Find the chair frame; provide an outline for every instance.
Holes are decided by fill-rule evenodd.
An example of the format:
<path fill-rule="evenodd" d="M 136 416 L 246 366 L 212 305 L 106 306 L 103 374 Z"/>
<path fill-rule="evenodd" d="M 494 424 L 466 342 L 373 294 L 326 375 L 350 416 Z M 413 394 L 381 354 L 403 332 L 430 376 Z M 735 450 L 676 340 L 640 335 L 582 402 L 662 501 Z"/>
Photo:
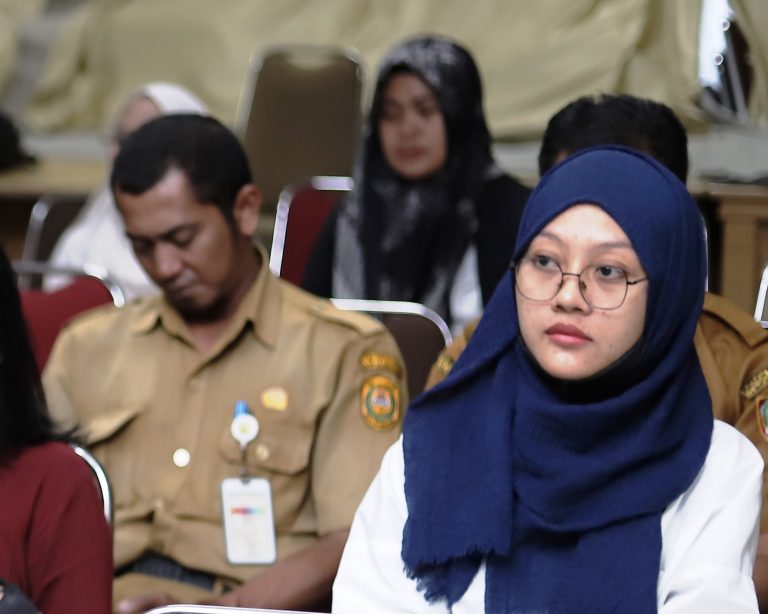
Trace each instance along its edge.
<path fill-rule="evenodd" d="M 320 191 L 350 192 L 354 186 L 354 181 L 351 177 L 341 176 L 315 176 L 303 181 L 297 182 L 285 188 L 281 193 L 277 205 L 274 231 L 270 255 L 269 267 L 273 274 L 279 277 L 282 269 L 283 257 L 287 231 L 289 212 L 296 194 L 308 189 Z"/>
<path fill-rule="evenodd" d="M 762 272 L 758 290 L 754 315 L 754 319 L 760 323 L 763 319 L 766 300 L 766 295 L 768 292 L 768 264 L 766 264 Z"/>
<path fill-rule="evenodd" d="M 99 462 L 89 451 L 77 444 L 71 443 L 70 447 L 75 453 L 85 461 L 92 473 L 100 490 L 104 517 L 110 527 L 110 529 L 113 525 L 113 516 L 114 508 L 111 483 L 107 474 L 103 467 Z"/>
<path fill-rule="evenodd" d="M 396 320 L 392 322 L 383 321 L 383 325 L 390 331 L 402 354 L 408 376 L 407 387 L 411 400 L 424 391 L 430 371 L 442 350 L 452 342 L 452 336 L 449 328 L 441 316 L 427 306 L 416 302 L 359 299 L 330 299 L 332 304 L 339 309 L 361 312 L 374 316 L 416 316 L 418 321 L 425 324 L 429 322 L 439 331 L 440 337 L 436 336 L 433 328 L 430 332 L 431 339 L 411 336 L 414 330 L 407 331 L 396 325 Z M 438 348 L 431 345 L 442 339 L 442 346 Z M 436 350 L 433 356 L 431 353 L 432 348 Z"/>
<path fill-rule="evenodd" d="M 126 301 L 124 292 L 119 284 L 110 278 L 106 268 L 90 263 L 83 264 L 81 268 L 52 266 L 45 262 L 21 260 L 12 262 L 12 267 L 17 276 L 34 275 L 57 274 L 75 277 L 82 276 L 97 278 L 110 293 L 113 304 L 118 307 L 124 306 Z M 19 288 L 26 290 L 32 289 L 30 284 L 20 279 L 18 284 Z"/>
<path fill-rule="evenodd" d="M 86 205 L 88 194 L 68 194 L 49 192 L 40 196 L 31 209 L 22 254 L 22 261 L 42 261 L 40 257 L 40 245 L 47 218 L 53 209 L 64 206 L 77 208 L 67 226 L 77 217 Z M 49 257 L 50 253 L 45 253 L 45 261 Z"/>
<path fill-rule="evenodd" d="M 365 299 L 353 299 L 331 298 L 331 303 L 338 308 L 344 310 L 389 314 L 411 314 L 424 316 L 433 322 L 439 329 L 445 341 L 446 346 L 450 345 L 453 340 L 450 330 L 443 318 L 433 310 L 419 303 L 404 301 L 371 300 Z"/>

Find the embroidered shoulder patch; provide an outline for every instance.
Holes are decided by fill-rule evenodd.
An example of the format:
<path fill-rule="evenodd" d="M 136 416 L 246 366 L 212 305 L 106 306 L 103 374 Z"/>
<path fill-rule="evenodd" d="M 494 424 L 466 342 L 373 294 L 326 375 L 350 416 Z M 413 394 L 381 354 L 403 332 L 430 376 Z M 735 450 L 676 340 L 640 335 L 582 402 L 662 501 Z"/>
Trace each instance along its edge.
<path fill-rule="evenodd" d="M 740 392 L 743 397 L 748 400 L 754 400 L 768 385 L 768 368 L 764 368 L 750 377 L 748 381 L 743 385 Z"/>
<path fill-rule="evenodd" d="M 361 415 L 366 424 L 374 430 L 381 431 L 388 430 L 399 423 L 401 415 L 400 406 L 400 392 L 398 384 L 388 377 L 379 375 L 367 378 L 363 383 L 361 393 Z"/>
<path fill-rule="evenodd" d="M 441 352 L 438 357 L 435 363 L 435 368 L 441 375 L 446 376 L 450 371 L 454 364 L 455 360 L 445 352 Z"/>
<path fill-rule="evenodd" d="M 363 368 L 368 369 L 383 369 L 392 372 L 397 378 L 401 378 L 403 374 L 403 368 L 399 361 L 395 358 L 387 354 L 376 352 L 366 352 L 361 358 L 360 362 Z"/>

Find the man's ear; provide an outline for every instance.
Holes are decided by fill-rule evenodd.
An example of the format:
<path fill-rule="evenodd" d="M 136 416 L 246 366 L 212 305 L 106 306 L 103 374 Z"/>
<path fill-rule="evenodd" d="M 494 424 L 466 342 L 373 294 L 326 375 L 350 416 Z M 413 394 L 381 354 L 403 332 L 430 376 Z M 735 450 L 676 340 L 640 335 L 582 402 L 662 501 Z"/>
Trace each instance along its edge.
<path fill-rule="evenodd" d="M 259 218 L 260 211 L 263 199 L 261 190 L 255 185 L 250 183 L 245 185 L 241 188 L 236 196 L 233 213 L 236 226 L 241 233 L 251 237 L 255 234 Z"/>

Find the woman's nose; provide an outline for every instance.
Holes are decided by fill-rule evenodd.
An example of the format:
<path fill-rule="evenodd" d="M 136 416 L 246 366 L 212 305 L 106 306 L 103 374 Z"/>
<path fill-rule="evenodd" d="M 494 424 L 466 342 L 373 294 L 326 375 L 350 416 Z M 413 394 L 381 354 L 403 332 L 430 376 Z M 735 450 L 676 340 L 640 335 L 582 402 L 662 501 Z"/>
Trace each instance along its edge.
<path fill-rule="evenodd" d="M 417 132 L 419 128 L 419 120 L 415 112 L 411 111 L 406 111 L 403 115 L 400 124 L 400 132 L 405 135 L 409 136 Z"/>
<path fill-rule="evenodd" d="M 553 308 L 570 311 L 575 310 L 588 311 L 591 307 L 584 297 L 582 289 L 582 282 L 578 274 L 572 273 L 563 273 L 563 278 L 559 289 L 553 300 Z"/>

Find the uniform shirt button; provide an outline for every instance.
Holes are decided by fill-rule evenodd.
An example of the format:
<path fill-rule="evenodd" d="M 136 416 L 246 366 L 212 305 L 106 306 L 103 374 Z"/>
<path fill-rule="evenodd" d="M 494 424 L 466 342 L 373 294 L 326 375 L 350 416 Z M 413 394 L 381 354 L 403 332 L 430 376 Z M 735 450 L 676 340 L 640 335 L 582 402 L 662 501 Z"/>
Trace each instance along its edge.
<path fill-rule="evenodd" d="M 258 460 L 262 461 L 266 461 L 270 456 L 270 451 L 268 446 L 264 444 L 258 444 L 255 449 L 255 454 Z"/>
<path fill-rule="evenodd" d="M 191 454 L 187 449 L 183 448 L 179 448 L 174 451 L 173 456 L 173 462 L 177 467 L 182 468 L 186 467 L 190 463 L 191 459 Z"/>
<path fill-rule="evenodd" d="M 153 502 L 152 506 L 155 511 L 159 512 L 163 510 L 165 505 L 164 499 L 160 498 L 156 498 Z"/>

